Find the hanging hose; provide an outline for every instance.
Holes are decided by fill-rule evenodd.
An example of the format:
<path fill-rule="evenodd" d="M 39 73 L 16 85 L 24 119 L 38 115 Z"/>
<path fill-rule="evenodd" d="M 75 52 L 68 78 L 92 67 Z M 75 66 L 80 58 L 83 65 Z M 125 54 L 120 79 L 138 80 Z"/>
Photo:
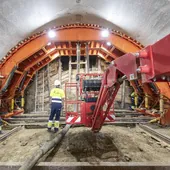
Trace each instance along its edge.
<path fill-rule="evenodd" d="M 31 170 L 33 166 L 37 163 L 38 160 L 50 150 L 56 146 L 56 145 L 60 143 L 60 142 L 68 131 L 70 129 L 71 125 L 66 125 L 62 131 L 58 134 L 57 135 L 56 137 L 47 143 L 45 144 L 41 147 L 35 152 L 32 155 L 29 159 L 27 159 L 19 169 L 20 170 Z"/>
<path fill-rule="evenodd" d="M 0 94 L 1 94 L 5 93 L 7 89 L 9 87 L 9 83 L 10 84 L 13 77 L 15 73 L 15 71 L 16 71 L 18 67 L 16 65 L 12 70 L 5 83 L 4 87 L 1 89 Z"/>
<path fill-rule="evenodd" d="M 140 94 L 144 93 L 143 92 L 143 90 L 140 86 L 137 80 L 134 80 L 135 85 Z"/>
<path fill-rule="evenodd" d="M 155 94 L 159 94 L 159 90 L 157 88 L 154 83 L 149 83 L 150 88 L 152 89 Z"/>

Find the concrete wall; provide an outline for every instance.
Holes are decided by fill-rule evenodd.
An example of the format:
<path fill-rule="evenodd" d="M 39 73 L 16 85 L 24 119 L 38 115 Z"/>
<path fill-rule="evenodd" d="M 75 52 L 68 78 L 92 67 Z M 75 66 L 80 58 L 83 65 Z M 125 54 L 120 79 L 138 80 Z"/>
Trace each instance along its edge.
<path fill-rule="evenodd" d="M 30 84 L 26 90 L 25 95 L 25 112 L 28 113 L 40 111 L 44 111 L 49 112 L 50 106 L 50 99 L 49 95 L 50 91 L 54 86 L 53 85 L 54 81 L 57 79 L 61 80 L 63 90 L 66 82 L 69 82 L 69 69 L 67 65 L 69 64 L 68 61 L 64 62 L 61 62 L 61 66 L 60 63 L 60 59 L 58 58 L 52 62 L 47 66 L 40 70 L 34 78 L 34 81 Z M 91 73 L 99 73 L 99 68 L 97 67 L 100 67 L 102 73 L 106 69 L 108 64 L 105 63 L 105 61 L 100 59 L 100 66 L 98 63 L 98 57 L 97 59 L 97 63 L 94 65 L 89 69 Z M 118 92 L 118 95 L 116 96 L 115 105 L 116 108 L 120 108 L 121 104 L 122 94 L 122 85 Z M 127 108 L 130 102 L 129 96 L 130 92 L 129 84 L 127 82 L 126 84 L 125 95 L 125 100 L 126 106 Z M 71 76 L 70 78 L 71 82 L 76 82 L 76 77 L 77 71 L 74 66 L 74 69 L 71 69 Z M 68 96 L 71 98 L 75 98 L 75 92 L 76 94 L 75 87 L 73 90 L 73 88 L 69 91 Z M 85 68 L 81 68 L 79 73 L 85 73 Z"/>

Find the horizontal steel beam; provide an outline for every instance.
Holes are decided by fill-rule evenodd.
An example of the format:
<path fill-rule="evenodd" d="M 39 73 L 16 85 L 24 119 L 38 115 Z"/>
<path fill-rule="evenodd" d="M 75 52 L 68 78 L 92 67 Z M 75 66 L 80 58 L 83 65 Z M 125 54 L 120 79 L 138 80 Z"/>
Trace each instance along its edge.
<path fill-rule="evenodd" d="M 3 141 L 4 140 L 16 132 L 17 132 L 23 128 L 20 126 L 14 128 L 13 129 L 6 133 L 1 136 L 0 137 L 0 141 Z"/>
<path fill-rule="evenodd" d="M 150 127 L 146 125 L 139 124 L 139 126 L 140 128 L 154 136 L 155 136 L 159 139 L 167 143 L 168 144 L 170 144 L 170 137 L 157 131 Z"/>

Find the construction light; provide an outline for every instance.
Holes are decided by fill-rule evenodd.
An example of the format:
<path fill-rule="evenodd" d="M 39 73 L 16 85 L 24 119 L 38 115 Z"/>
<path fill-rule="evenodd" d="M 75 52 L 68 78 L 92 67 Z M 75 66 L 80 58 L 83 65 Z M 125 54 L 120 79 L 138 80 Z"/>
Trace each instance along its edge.
<path fill-rule="evenodd" d="M 111 42 L 107 42 L 107 44 L 106 42 L 107 46 L 111 46 Z"/>
<path fill-rule="evenodd" d="M 109 31 L 107 30 L 103 30 L 101 34 L 103 38 L 104 37 L 108 37 L 109 35 Z"/>
<path fill-rule="evenodd" d="M 49 38 L 54 38 L 56 36 L 56 32 L 52 30 L 51 29 L 48 33 Z"/>

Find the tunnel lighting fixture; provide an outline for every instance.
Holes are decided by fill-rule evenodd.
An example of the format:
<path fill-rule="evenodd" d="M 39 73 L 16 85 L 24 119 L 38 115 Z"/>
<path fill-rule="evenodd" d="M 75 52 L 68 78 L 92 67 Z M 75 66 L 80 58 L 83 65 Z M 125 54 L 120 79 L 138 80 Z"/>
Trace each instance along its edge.
<path fill-rule="evenodd" d="M 111 42 L 107 42 L 107 44 L 106 42 L 107 46 L 111 46 Z"/>
<path fill-rule="evenodd" d="M 108 37 L 109 36 L 109 32 L 106 28 L 106 30 L 103 30 L 101 33 L 102 37 Z"/>
<path fill-rule="evenodd" d="M 161 76 L 162 80 L 165 80 L 166 78 L 166 76 Z"/>
<path fill-rule="evenodd" d="M 56 36 L 56 32 L 52 30 L 51 29 L 48 33 L 49 38 L 54 38 Z"/>

